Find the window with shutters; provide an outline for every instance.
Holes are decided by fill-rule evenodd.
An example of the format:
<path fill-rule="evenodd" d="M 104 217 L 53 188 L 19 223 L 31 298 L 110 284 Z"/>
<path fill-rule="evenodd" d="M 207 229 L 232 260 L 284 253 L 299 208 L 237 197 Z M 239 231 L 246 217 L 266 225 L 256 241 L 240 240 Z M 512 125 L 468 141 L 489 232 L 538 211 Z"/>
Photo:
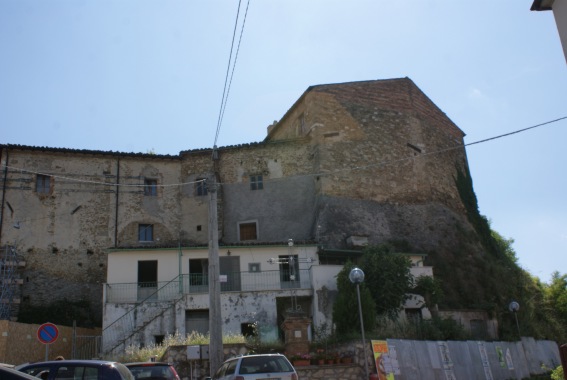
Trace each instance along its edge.
<path fill-rule="evenodd" d="M 258 238 L 257 223 L 255 222 L 242 222 L 244 223 L 239 223 L 239 240 L 242 241 L 253 240 L 257 240 Z"/>

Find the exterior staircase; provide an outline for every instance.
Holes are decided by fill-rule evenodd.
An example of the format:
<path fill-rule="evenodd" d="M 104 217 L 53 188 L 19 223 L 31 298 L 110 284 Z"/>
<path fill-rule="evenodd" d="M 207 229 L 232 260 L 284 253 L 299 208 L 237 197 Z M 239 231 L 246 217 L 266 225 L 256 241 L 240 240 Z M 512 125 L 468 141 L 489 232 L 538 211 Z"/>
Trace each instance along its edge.
<path fill-rule="evenodd" d="M 19 310 L 21 298 L 21 286 L 24 280 L 20 278 L 20 269 L 25 267 L 26 263 L 18 254 L 15 247 L 6 245 L 2 249 L 0 256 L 0 319 L 5 320 L 17 321 L 17 317 Z"/>
<path fill-rule="evenodd" d="M 171 297 L 171 288 L 179 283 L 179 276 L 170 281 L 158 288 L 138 303 L 135 304 L 132 309 L 109 325 L 102 332 L 102 357 L 110 357 L 114 356 L 119 352 L 123 352 L 129 346 L 137 343 L 137 339 L 138 334 L 143 332 L 153 321 L 162 316 L 169 310 L 174 311 L 176 304 L 185 296 L 180 290 L 175 297 Z M 167 297 L 161 297 L 161 301 L 159 296 L 163 293 L 167 293 Z"/>

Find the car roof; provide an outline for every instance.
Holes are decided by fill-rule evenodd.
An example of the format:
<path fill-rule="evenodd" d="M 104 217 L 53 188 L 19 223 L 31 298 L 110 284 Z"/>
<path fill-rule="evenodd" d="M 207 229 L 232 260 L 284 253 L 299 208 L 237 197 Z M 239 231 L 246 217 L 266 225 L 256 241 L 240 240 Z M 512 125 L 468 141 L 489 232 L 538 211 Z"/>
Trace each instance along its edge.
<path fill-rule="evenodd" d="M 38 366 L 42 365 L 49 366 L 72 365 L 83 365 L 87 364 L 93 366 L 111 365 L 118 363 L 114 361 L 96 360 L 54 360 L 50 361 L 43 361 L 27 363 L 18 366 L 17 369 L 29 366 Z"/>
<path fill-rule="evenodd" d="M 131 363 L 124 363 L 124 365 L 128 367 L 129 366 L 168 366 L 172 365 L 171 363 L 163 362 L 133 362 Z"/>
<path fill-rule="evenodd" d="M 0 378 L 12 379 L 15 378 L 23 379 L 38 380 L 38 378 L 19 371 L 15 369 L 8 367 L 4 366 L 0 366 Z"/>
<path fill-rule="evenodd" d="M 275 356 L 284 356 L 283 354 L 275 353 L 271 353 L 267 354 L 258 354 L 244 355 L 233 357 L 235 358 L 239 358 L 254 357 L 258 357 Z"/>

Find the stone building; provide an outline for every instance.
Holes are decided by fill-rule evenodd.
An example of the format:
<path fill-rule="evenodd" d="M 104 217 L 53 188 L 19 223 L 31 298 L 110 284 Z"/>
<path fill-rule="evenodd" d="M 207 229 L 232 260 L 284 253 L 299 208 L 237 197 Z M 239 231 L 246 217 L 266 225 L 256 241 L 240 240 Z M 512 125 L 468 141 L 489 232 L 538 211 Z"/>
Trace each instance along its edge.
<path fill-rule="evenodd" d="M 1 198 L 0 245 L 13 247 L 25 265 L 19 272 L 24 283 L 17 288 L 22 303 L 45 305 L 56 300 L 88 300 L 95 311 L 97 325 L 103 322 L 103 292 L 112 284 L 169 281 L 179 275 L 196 275 L 204 271 L 208 240 L 208 184 L 213 177 L 219 184 L 217 199 L 222 270 L 233 272 L 261 270 L 253 259 L 236 259 L 256 253 L 260 258 L 288 256 L 288 239 L 293 239 L 295 249 L 304 253 L 298 259 L 310 260 L 321 267 L 340 264 L 357 253 L 363 245 L 402 241 L 418 255 L 433 250 L 451 251 L 458 243 L 457 227 L 471 230 L 455 181 L 458 171 L 467 171 L 467 159 L 461 130 L 408 78 L 312 86 L 308 88 L 279 121 L 268 127 L 267 136 L 263 142 L 215 148 L 183 151 L 176 155 L 140 154 L 0 144 L 2 172 Z M 315 315 L 325 302 L 314 300 L 314 286 L 310 283 L 311 290 L 302 293 Z M 138 263 L 149 253 L 153 258 L 170 253 L 169 264 Z M 126 268 L 124 257 L 129 257 L 133 271 L 119 279 L 109 266 Z M 120 317 L 111 313 L 105 316 L 107 325 Z M 180 312 L 171 316 L 175 320 L 192 317 Z M 328 289 L 327 279 L 323 275 L 321 289 Z M 308 269 L 304 261 L 297 270 Z"/>

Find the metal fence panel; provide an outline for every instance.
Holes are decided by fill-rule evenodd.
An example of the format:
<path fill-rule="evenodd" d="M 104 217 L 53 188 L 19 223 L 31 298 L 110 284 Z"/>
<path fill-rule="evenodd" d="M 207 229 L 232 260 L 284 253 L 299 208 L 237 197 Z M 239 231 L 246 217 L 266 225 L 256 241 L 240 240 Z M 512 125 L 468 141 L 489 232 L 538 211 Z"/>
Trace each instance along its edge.
<path fill-rule="evenodd" d="M 417 341 L 390 339 L 386 340 L 390 349 L 396 352 L 397 361 L 399 365 L 399 372 L 395 376 L 395 380 L 446 380 L 477 379 L 496 380 L 525 379 L 533 375 L 546 373 L 560 364 L 559 349 L 556 343 L 552 341 L 536 341 L 530 338 L 517 342 L 451 341 Z"/>
<path fill-rule="evenodd" d="M 419 370 L 416 377 L 408 377 L 408 379 L 414 378 L 435 379 L 442 374 L 441 369 L 440 358 L 437 350 L 437 346 L 434 342 L 422 341 L 413 341 L 412 346 L 415 351 Z"/>
<path fill-rule="evenodd" d="M 474 379 L 474 370 L 471 368 L 478 366 L 481 362 L 475 363 L 475 366 L 472 366 L 471 356 L 466 342 L 447 341 L 447 346 L 449 350 L 450 356 L 452 363 L 454 376 L 458 379 Z"/>
<path fill-rule="evenodd" d="M 475 363 L 470 368 L 471 374 L 470 379 L 489 379 L 493 378 L 493 372 L 490 366 L 490 353 L 491 349 L 490 345 L 486 342 L 472 341 L 462 342 L 465 343 L 468 350 L 471 363 Z"/>

